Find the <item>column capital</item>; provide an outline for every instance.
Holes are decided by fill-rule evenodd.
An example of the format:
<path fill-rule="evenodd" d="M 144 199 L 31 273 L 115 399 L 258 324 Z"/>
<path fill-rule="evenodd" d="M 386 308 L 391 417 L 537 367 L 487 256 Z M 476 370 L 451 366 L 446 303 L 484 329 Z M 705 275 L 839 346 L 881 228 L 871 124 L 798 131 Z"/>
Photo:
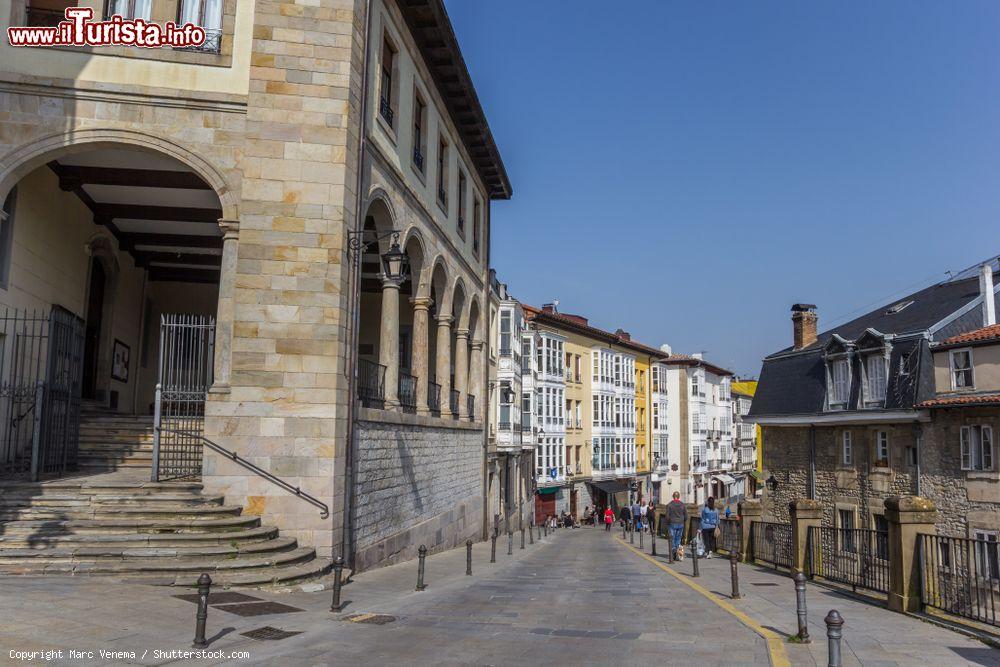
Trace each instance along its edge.
<path fill-rule="evenodd" d="M 223 240 L 237 240 L 239 236 L 239 230 L 240 224 L 238 220 L 219 219 L 218 222 L 220 229 L 223 233 Z"/>
<path fill-rule="evenodd" d="M 455 329 L 455 334 L 457 338 L 468 338 L 470 334 L 469 329 L 465 328 Z"/>
<path fill-rule="evenodd" d="M 383 290 L 388 289 L 394 289 L 399 290 L 401 286 L 401 281 L 397 279 L 392 279 L 388 278 L 383 275 L 382 278 L 382 286 Z"/>
<path fill-rule="evenodd" d="M 435 316 L 435 319 L 439 326 L 450 326 L 454 322 L 454 318 L 450 315 L 439 315 L 441 314 Z"/>
<path fill-rule="evenodd" d="M 429 310 L 434 300 L 430 297 L 424 296 L 422 297 L 411 297 L 410 302 L 415 310 Z"/>
<path fill-rule="evenodd" d="M 485 344 L 483 340 L 474 340 L 470 343 L 472 348 L 477 351 L 482 350 Z"/>

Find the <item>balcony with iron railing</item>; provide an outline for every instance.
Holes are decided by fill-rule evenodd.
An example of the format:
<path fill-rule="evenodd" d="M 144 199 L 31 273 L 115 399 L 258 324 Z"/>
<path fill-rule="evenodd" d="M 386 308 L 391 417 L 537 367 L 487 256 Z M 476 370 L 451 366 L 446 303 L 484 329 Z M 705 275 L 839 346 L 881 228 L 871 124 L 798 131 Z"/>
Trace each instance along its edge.
<path fill-rule="evenodd" d="M 441 385 L 438 384 L 432 381 L 428 381 L 428 409 L 433 416 L 441 417 Z"/>
<path fill-rule="evenodd" d="M 423 154 L 418 146 L 415 146 L 413 150 L 413 162 L 418 171 L 423 172 L 424 170 L 425 159 Z"/>
<path fill-rule="evenodd" d="M 394 111 L 389 100 L 385 97 L 381 95 L 379 103 L 379 113 L 380 115 L 390 127 L 393 127 L 394 117 Z"/>
<path fill-rule="evenodd" d="M 476 395 L 468 394 L 466 398 L 467 412 L 468 418 L 470 422 L 475 422 L 475 415 Z"/>
<path fill-rule="evenodd" d="M 449 408 L 452 414 L 453 419 L 459 419 L 460 392 L 456 390 L 450 390 L 449 403 Z"/>
<path fill-rule="evenodd" d="M 386 367 L 365 359 L 358 359 L 357 388 L 357 397 L 363 407 L 380 409 L 385 407 L 385 377 Z"/>
<path fill-rule="evenodd" d="M 417 377 L 403 371 L 399 371 L 399 387 L 398 389 L 400 405 L 403 412 L 414 414 L 416 413 L 416 401 Z"/>

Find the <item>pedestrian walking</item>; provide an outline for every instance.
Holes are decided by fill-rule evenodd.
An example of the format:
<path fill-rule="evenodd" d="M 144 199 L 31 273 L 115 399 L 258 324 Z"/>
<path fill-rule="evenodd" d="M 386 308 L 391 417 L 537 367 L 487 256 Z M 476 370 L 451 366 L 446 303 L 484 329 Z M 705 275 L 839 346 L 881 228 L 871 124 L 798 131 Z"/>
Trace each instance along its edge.
<path fill-rule="evenodd" d="M 631 507 L 626 504 L 621 509 L 619 516 L 620 521 L 622 525 L 627 527 L 632 521 L 632 516 Z"/>
<path fill-rule="evenodd" d="M 668 503 L 666 514 L 671 543 L 672 554 L 675 559 L 682 540 L 687 514 L 685 505 L 680 500 L 680 492 L 673 492 L 671 503 Z"/>
<path fill-rule="evenodd" d="M 651 500 L 648 505 L 647 510 L 647 519 L 649 531 L 650 534 L 653 534 L 655 527 L 653 524 L 655 523 L 655 503 Z"/>
<path fill-rule="evenodd" d="M 641 505 L 637 499 L 632 506 L 632 517 L 634 522 L 636 523 L 635 528 L 641 531 L 642 527 Z"/>
<path fill-rule="evenodd" d="M 640 507 L 640 524 L 639 529 L 641 533 L 647 526 L 650 516 L 648 513 L 648 509 L 647 505 L 643 504 Z"/>
<path fill-rule="evenodd" d="M 614 513 L 610 506 L 605 509 L 604 513 L 604 517 L 605 531 L 610 533 L 612 525 L 614 522 Z"/>
<path fill-rule="evenodd" d="M 701 513 L 701 523 L 702 537 L 706 554 L 705 558 L 712 558 L 712 552 L 716 549 L 717 532 L 720 532 L 719 521 L 719 512 L 715 508 L 715 501 L 714 497 L 708 497 Z"/>

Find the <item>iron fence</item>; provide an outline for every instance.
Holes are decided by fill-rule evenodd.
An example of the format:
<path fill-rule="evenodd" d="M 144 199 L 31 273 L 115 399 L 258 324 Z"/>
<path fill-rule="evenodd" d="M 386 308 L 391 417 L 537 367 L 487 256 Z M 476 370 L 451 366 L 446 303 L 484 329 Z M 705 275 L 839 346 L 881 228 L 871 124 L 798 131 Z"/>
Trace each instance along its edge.
<path fill-rule="evenodd" d="M 920 534 L 918 541 L 921 581 L 921 600 L 923 605 L 936 608 L 951 614 L 995 626 L 1000 626 L 997 616 L 997 609 L 1000 605 L 1000 542 L 987 540 Z"/>
<path fill-rule="evenodd" d="M 458 419 L 459 415 L 460 394 L 458 390 L 450 389 L 449 406 L 453 419 Z"/>
<path fill-rule="evenodd" d="M 741 523 L 739 519 L 726 519 L 724 518 L 719 521 L 720 536 L 717 542 L 717 549 L 728 554 L 734 551 L 739 553 L 741 549 L 742 537 Z"/>
<path fill-rule="evenodd" d="M 84 343 L 84 325 L 83 320 L 57 305 L 50 312 L 7 309 L 0 318 L 0 435 L 0 475 L 30 473 L 33 480 L 45 473 L 61 473 L 75 468 L 77 463 L 79 419 Z"/>
<path fill-rule="evenodd" d="M 754 560 L 771 564 L 776 568 L 781 567 L 791 569 L 792 563 L 792 543 L 791 524 L 761 521 L 756 521 L 751 523 L 751 536 L 752 556 Z"/>
<path fill-rule="evenodd" d="M 428 408 L 433 416 L 441 416 L 441 386 L 433 381 L 428 381 Z"/>
<path fill-rule="evenodd" d="M 475 408 L 476 396 L 469 394 L 467 397 L 467 408 L 468 418 L 470 422 L 475 422 Z"/>
<path fill-rule="evenodd" d="M 214 379 L 215 320 L 208 315 L 164 314 L 161 319 L 158 380 L 154 412 L 154 436 L 152 481 L 200 476 L 203 454 L 204 411 L 207 393 Z"/>
<path fill-rule="evenodd" d="M 363 407 L 382 409 L 385 404 L 385 377 L 386 367 L 371 361 L 363 359 L 358 359 L 357 384 L 357 397 Z"/>
<path fill-rule="evenodd" d="M 855 592 L 859 589 L 888 593 L 889 579 L 888 532 L 871 529 L 824 527 L 810 526 L 807 538 L 807 569 L 810 576 L 849 585 Z"/>
<path fill-rule="evenodd" d="M 414 414 L 416 411 L 416 398 L 417 378 L 410 374 L 400 371 L 399 374 L 398 391 L 400 404 L 403 412 Z"/>

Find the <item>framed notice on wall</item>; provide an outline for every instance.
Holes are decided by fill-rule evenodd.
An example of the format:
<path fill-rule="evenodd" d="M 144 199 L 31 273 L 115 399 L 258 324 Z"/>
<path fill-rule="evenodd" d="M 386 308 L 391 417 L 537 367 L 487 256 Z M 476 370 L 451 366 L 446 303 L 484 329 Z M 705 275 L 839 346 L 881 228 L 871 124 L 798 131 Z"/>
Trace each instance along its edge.
<path fill-rule="evenodd" d="M 129 379 L 130 349 L 128 345 L 117 339 L 114 342 L 112 367 L 112 371 L 111 375 L 113 379 L 123 383 L 127 383 Z"/>

